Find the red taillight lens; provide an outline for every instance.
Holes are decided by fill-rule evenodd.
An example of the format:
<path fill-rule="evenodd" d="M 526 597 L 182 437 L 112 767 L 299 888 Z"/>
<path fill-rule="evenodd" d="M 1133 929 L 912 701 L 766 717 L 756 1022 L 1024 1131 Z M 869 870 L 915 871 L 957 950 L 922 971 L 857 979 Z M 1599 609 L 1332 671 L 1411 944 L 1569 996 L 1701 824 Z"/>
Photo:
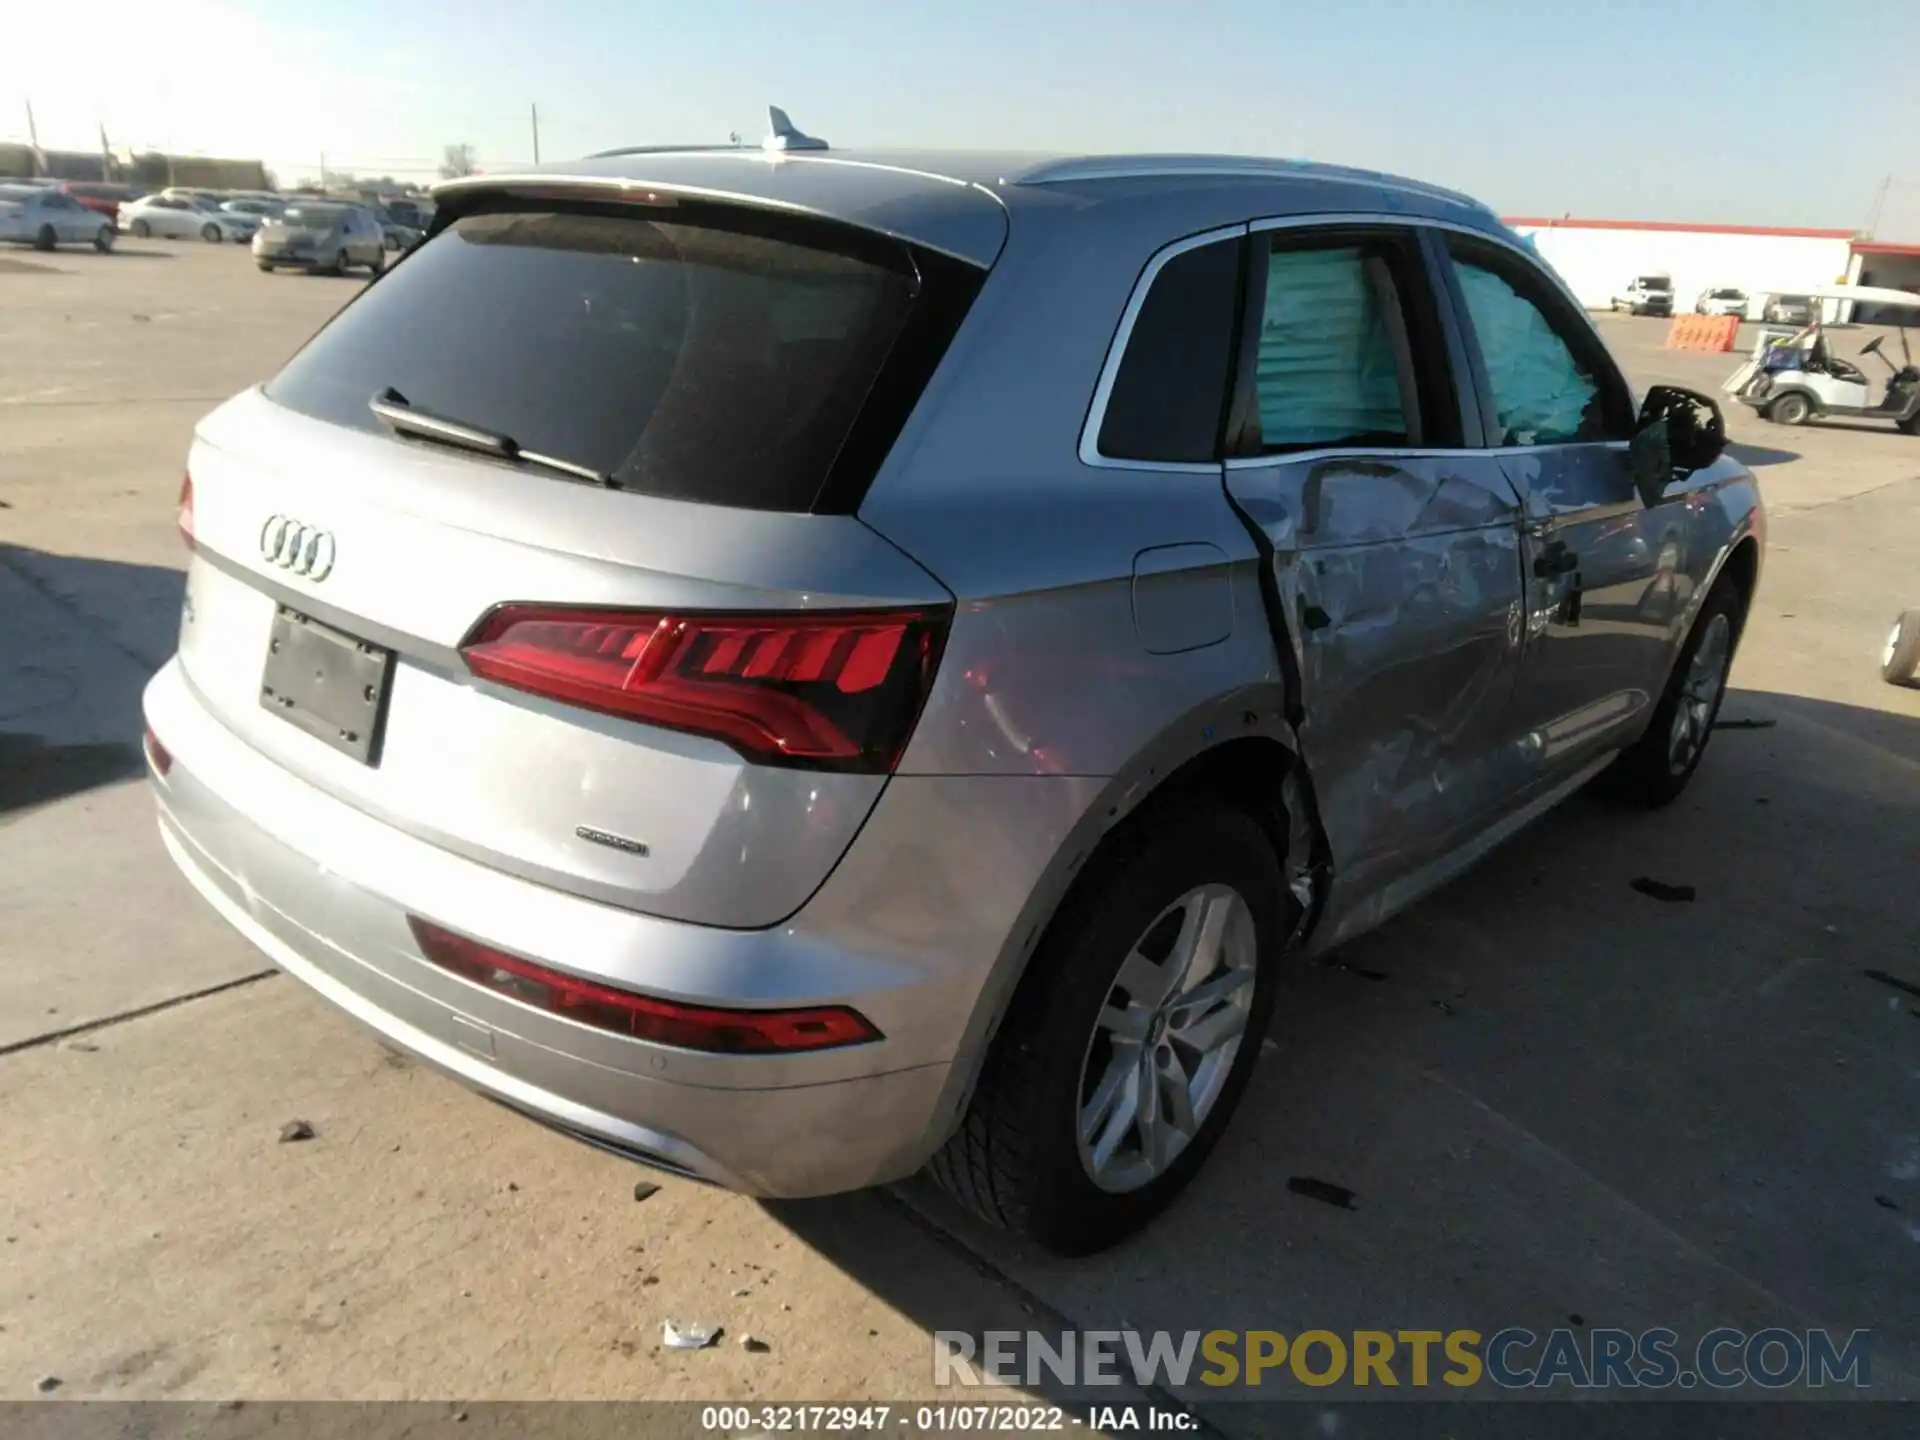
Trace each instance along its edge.
<path fill-rule="evenodd" d="M 177 525 L 181 535 L 188 548 L 192 549 L 195 543 L 193 504 L 193 483 L 190 474 L 184 474 L 179 491 L 177 505 Z"/>
<path fill-rule="evenodd" d="M 143 745 L 149 762 L 156 774 L 164 778 L 169 772 L 172 764 L 172 757 L 149 725 L 144 730 Z"/>
<path fill-rule="evenodd" d="M 547 1012 L 597 1028 L 686 1049 L 724 1053 L 792 1053 L 858 1044 L 884 1038 L 870 1022 L 850 1008 L 836 1006 L 760 1011 L 693 1006 L 639 995 L 575 977 L 494 949 L 412 915 L 408 922 L 423 955 L 432 963 L 485 988 Z"/>
<path fill-rule="evenodd" d="M 460 650 L 471 672 L 496 683 L 576 705 L 724 740 L 752 760 L 867 773 L 887 773 L 897 763 L 932 681 L 947 623 L 944 611 L 695 615 L 562 609 L 516 604 L 499 607 L 484 618 Z"/>

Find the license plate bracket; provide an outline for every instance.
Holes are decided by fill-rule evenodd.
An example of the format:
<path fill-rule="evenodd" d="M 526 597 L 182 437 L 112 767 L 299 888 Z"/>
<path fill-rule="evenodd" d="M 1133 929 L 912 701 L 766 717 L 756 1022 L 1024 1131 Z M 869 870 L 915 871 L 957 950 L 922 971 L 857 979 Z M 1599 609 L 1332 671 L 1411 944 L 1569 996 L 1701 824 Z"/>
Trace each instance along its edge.
<path fill-rule="evenodd" d="M 282 605 L 274 616 L 262 678 L 260 699 L 263 707 L 328 745 L 371 767 L 377 764 L 394 659 L 393 651 L 343 632 Z"/>

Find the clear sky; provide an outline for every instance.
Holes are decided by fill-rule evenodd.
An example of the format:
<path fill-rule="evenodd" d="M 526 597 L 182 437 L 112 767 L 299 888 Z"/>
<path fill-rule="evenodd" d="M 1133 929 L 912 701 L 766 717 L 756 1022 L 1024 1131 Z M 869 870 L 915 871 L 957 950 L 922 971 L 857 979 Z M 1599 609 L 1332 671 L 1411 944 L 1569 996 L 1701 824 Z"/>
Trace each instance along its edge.
<path fill-rule="evenodd" d="M 1920 240 L 1920 64 L 1894 4 L 1855 9 L 1790 0 L 1223 0 L 1145 5 L 1122 0 L 812 0 L 657 3 L 611 0 L 26 0 L 0 24 L 0 138 L 25 139 L 28 100 L 47 147 L 93 148 L 102 122 L 113 144 L 264 158 L 286 183 L 328 167 L 428 179 L 446 143 L 471 142 L 484 169 L 532 158 L 528 104 L 539 103 L 543 159 L 567 158 L 612 145 L 759 138 L 769 101 L 836 145 L 941 145 L 1086 150 L 1208 150 L 1300 156 L 1387 169 L 1466 189 L 1508 213 L 1864 227 L 1883 177 L 1893 175 L 1879 234 Z"/>

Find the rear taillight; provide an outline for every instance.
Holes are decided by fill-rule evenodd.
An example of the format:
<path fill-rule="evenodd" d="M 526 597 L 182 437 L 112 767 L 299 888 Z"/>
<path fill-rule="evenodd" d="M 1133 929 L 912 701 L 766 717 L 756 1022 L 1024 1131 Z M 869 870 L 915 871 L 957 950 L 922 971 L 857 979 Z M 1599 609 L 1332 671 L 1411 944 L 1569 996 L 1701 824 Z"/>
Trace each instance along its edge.
<path fill-rule="evenodd" d="M 484 679 L 559 701 L 722 740 L 750 759 L 770 763 L 868 773 L 889 773 L 899 759 L 932 682 L 946 628 L 946 612 L 926 610 L 699 615 L 550 608 L 517 604 L 498 607 L 481 621 L 460 651 L 470 671 Z"/>
<path fill-rule="evenodd" d="M 680 1048 L 721 1053 L 791 1053 L 860 1044 L 884 1038 L 872 1024 L 854 1010 L 837 1005 L 778 1010 L 738 1010 L 689 1005 L 640 995 L 573 976 L 498 950 L 412 915 L 408 923 L 424 957 L 435 965 L 487 989 L 533 1007 L 588 1026 Z"/>
<path fill-rule="evenodd" d="M 149 725 L 144 729 L 143 746 L 149 763 L 156 774 L 163 778 L 169 773 L 172 763 L 172 757 Z"/>
<path fill-rule="evenodd" d="M 177 505 L 177 525 L 182 538 L 189 549 L 194 548 L 193 484 L 190 473 L 184 474 L 179 490 Z"/>

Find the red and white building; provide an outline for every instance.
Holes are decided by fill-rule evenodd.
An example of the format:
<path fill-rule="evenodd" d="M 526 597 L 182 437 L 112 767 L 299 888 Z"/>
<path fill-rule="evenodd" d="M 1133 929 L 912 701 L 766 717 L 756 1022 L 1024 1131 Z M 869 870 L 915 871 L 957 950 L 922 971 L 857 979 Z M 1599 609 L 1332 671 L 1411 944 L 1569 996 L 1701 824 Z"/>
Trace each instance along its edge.
<path fill-rule="evenodd" d="M 1700 224 L 1654 221 L 1524 217 L 1507 220 L 1562 277 L 1586 306 L 1603 310 L 1636 276 L 1666 274 L 1673 281 L 1677 310 L 1687 313 L 1702 290 L 1736 287 L 1754 298 L 1750 313 L 1757 318 L 1762 297 L 1768 293 L 1790 293 L 1838 284 L 1858 284 L 1920 291 L 1920 244 L 1900 244 L 1858 238 L 1851 230 Z M 1854 319 L 1828 311 L 1830 319 Z"/>

